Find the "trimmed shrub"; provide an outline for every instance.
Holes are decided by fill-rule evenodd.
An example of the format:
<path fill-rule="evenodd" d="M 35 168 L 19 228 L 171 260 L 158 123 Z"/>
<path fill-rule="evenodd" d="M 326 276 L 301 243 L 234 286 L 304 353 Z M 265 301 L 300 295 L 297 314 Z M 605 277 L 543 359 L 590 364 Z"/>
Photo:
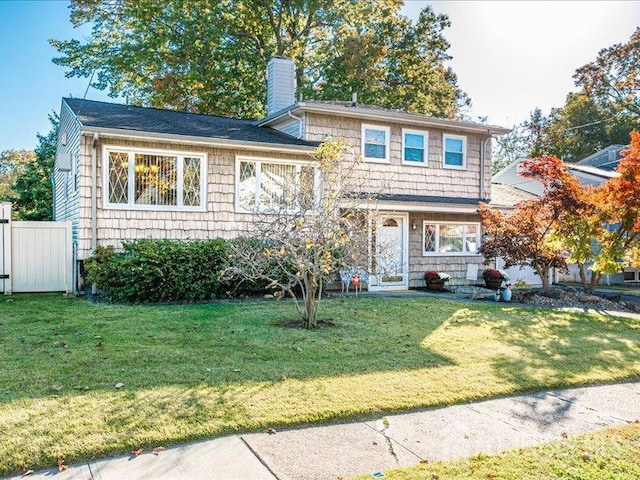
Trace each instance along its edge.
<path fill-rule="evenodd" d="M 185 241 L 143 239 L 123 243 L 123 251 L 117 252 L 111 247 L 97 247 L 94 255 L 85 261 L 88 282 L 93 283 L 115 301 L 126 302 L 153 302 L 206 300 L 219 297 L 229 290 L 227 285 L 222 283 L 221 275 L 227 265 L 227 245 L 224 239 Z"/>

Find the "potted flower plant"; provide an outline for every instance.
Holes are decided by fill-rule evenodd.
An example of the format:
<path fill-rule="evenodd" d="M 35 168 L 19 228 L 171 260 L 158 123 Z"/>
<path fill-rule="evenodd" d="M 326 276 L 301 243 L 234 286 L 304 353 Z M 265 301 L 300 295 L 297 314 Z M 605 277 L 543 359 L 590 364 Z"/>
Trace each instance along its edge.
<path fill-rule="evenodd" d="M 435 271 L 427 271 L 424 276 L 426 281 L 427 289 L 432 290 L 444 290 L 444 284 L 450 280 L 450 276 L 445 273 Z"/>
<path fill-rule="evenodd" d="M 483 273 L 483 278 L 488 289 L 489 288 L 495 290 L 500 288 L 503 281 L 508 280 L 508 276 L 506 272 L 494 269 L 486 269 Z"/>

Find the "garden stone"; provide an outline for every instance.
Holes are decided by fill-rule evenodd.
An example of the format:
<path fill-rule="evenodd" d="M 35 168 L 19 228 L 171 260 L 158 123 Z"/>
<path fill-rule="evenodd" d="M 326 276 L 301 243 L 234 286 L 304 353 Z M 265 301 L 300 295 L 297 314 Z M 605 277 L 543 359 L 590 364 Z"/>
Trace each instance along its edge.
<path fill-rule="evenodd" d="M 541 292 L 540 295 L 550 298 L 558 299 L 563 297 L 563 292 L 560 290 L 556 289 L 550 289 L 549 291 L 545 292 Z"/>
<path fill-rule="evenodd" d="M 577 296 L 579 300 L 585 303 L 592 303 L 594 304 L 602 302 L 602 298 L 596 295 L 581 294 Z"/>

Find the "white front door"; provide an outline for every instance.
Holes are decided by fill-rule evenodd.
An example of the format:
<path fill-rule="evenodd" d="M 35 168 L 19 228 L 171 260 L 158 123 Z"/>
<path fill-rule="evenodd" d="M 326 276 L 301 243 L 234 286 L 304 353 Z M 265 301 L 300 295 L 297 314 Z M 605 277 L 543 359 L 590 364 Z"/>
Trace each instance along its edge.
<path fill-rule="evenodd" d="M 394 289 L 399 290 L 408 288 L 407 235 L 406 225 L 408 220 L 406 215 L 396 214 L 382 216 L 378 225 L 375 241 L 376 261 L 375 270 L 377 287 L 380 289 Z"/>

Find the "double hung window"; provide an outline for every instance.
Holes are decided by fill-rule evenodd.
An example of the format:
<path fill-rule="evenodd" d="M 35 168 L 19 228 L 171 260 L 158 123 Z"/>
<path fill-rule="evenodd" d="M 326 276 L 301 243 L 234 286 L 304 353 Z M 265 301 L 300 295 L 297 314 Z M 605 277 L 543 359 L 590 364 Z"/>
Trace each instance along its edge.
<path fill-rule="evenodd" d="M 362 155 L 365 161 L 376 162 L 389 162 L 389 154 L 390 132 L 389 127 L 368 125 L 362 124 Z"/>
<path fill-rule="evenodd" d="M 424 132 L 405 129 L 402 130 L 402 163 L 409 165 L 414 165 L 427 166 L 428 142 L 428 133 Z"/>
<path fill-rule="evenodd" d="M 443 162 L 445 168 L 462 169 L 466 169 L 466 137 L 453 135 L 444 134 L 443 137 Z"/>

